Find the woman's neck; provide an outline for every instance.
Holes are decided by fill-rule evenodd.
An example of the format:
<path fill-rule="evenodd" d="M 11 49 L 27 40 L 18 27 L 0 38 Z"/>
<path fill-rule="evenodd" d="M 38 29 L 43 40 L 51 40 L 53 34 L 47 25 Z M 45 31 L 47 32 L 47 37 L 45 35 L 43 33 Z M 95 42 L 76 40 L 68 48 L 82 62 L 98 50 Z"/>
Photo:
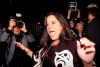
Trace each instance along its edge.
<path fill-rule="evenodd" d="M 79 33 L 82 33 L 83 30 L 78 30 Z"/>
<path fill-rule="evenodd" d="M 52 42 L 52 46 L 54 46 L 58 45 L 58 44 L 60 41 L 60 39 L 58 39 Z"/>

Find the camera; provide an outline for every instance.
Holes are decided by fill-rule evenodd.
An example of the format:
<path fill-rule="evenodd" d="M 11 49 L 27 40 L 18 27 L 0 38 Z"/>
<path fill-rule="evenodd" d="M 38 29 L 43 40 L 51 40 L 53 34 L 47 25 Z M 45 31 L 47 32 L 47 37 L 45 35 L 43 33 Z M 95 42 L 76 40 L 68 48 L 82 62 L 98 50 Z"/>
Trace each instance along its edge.
<path fill-rule="evenodd" d="M 14 19 L 14 23 L 15 22 L 17 27 L 22 28 L 23 26 L 23 21 L 16 17 L 12 16 L 11 15 L 10 19 Z"/>
<path fill-rule="evenodd" d="M 15 20 L 15 21 L 17 27 L 22 28 L 23 26 L 23 21 L 19 20 Z"/>

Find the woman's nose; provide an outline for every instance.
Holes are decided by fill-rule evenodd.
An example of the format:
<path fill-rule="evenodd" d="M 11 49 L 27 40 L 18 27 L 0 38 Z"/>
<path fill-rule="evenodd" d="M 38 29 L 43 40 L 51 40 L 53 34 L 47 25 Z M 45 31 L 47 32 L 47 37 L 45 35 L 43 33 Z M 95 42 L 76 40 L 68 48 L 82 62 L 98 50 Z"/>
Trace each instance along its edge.
<path fill-rule="evenodd" d="M 49 30 L 52 26 L 53 25 L 48 25 L 47 27 Z"/>

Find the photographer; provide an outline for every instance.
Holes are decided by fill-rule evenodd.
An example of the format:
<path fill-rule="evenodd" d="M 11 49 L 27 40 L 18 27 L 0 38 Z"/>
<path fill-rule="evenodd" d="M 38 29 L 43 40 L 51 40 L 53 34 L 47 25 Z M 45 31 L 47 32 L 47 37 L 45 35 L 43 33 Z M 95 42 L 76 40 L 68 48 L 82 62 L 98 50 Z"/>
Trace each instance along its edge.
<path fill-rule="evenodd" d="M 5 59 L 4 67 L 32 67 L 32 60 L 26 55 L 24 51 L 22 51 L 19 47 L 15 46 L 15 43 L 13 42 L 17 42 L 15 41 L 23 43 L 24 45 L 25 46 L 29 48 L 30 45 L 33 44 L 34 40 L 35 40 L 33 35 L 29 32 L 27 30 L 24 22 L 20 20 L 18 20 L 14 18 L 10 18 L 9 23 L 9 27 L 8 28 L 3 34 L 1 38 L 1 42 L 0 43 L 3 43 L 0 45 L 4 46 L 2 45 L 6 45 L 5 49 L 5 53 L 3 54 L 5 54 L 4 58 L 5 56 L 4 61 Z"/>

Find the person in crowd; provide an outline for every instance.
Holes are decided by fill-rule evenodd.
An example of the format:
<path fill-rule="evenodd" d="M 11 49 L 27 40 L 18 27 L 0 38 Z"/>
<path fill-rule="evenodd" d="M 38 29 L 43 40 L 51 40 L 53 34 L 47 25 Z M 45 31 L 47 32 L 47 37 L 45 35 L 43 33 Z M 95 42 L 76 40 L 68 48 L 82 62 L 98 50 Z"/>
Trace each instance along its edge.
<path fill-rule="evenodd" d="M 2 23 L 0 20 L 0 39 L 3 33 L 2 24 Z M 0 67 L 2 66 L 2 59 L 3 61 L 1 54 L 0 56 Z M 1 50 L 1 45 L 0 48 Z M 0 52 L 1 52 L 1 51 L 0 50 Z"/>
<path fill-rule="evenodd" d="M 16 21 L 18 20 L 14 17 L 12 17 L 11 19 L 10 17 L 8 29 L 5 30 L 1 37 L 0 42 L 1 43 L 0 46 L 1 44 L 3 48 L 4 45 L 6 47 L 1 49 L 5 50 L 4 55 L 3 53 L 4 61 L 3 59 L 4 63 L 4 67 L 32 67 L 33 66 L 32 61 L 29 56 L 26 55 L 24 51 L 22 51 L 19 47 L 15 46 L 15 42 L 14 44 L 15 40 L 16 42 L 20 42 L 26 47 L 30 48 L 30 45 L 33 45 L 33 43 L 35 40 L 34 36 L 28 31 L 26 27 L 24 22 L 21 20 Z"/>
<path fill-rule="evenodd" d="M 41 39 L 41 44 L 43 47 L 39 52 L 35 52 L 30 50 L 29 48 L 25 47 L 22 43 L 18 42 L 15 42 L 16 46 L 20 47 L 23 51 L 25 51 L 35 62 L 39 62 L 33 67 L 93 67 L 93 60 L 95 53 L 95 48 L 94 45 L 96 44 L 86 38 L 83 38 L 79 40 L 75 41 L 73 41 L 72 36 L 70 33 L 69 25 L 67 23 L 65 19 L 61 13 L 54 12 L 50 12 L 45 18 L 44 29 L 44 33 Z"/>
<path fill-rule="evenodd" d="M 67 19 L 71 20 L 72 19 L 77 20 L 81 18 L 80 15 L 80 11 L 77 7 L 76 11 L 71 11 L 69 8 L 68 11 Z M 74 12 L 77 12 L 77 16 L 74 16 L 74 18 L 71 14 Z"/>
<path fill-rule="evenodd" d="M 77 36 L 75 32 L 75 28 L 76 22 L 80 20 L 80 9 L 79 11 L 78 7 L 76 11 L 72 11 L 69 9 L 68 9 L 67 22 L 68 22 L 70 27 L 71 33 L 75 39 Z M 77 12 L 77 16 L 76 17 L 72 17 L 72 13 L 74 12 Z"/>
<path fill-rule="evenodd" d="M 82 21 L 77 22 L 75 27 L 76 31 L 75 32 L 77 36 L 76 38 L 80 38 L 85 37 L 84 27 L 85 23 L 81 20 Z"/>
<path fill-rule="evenodd" d="M 100 53 L 99 55 L 100 51 L 100 21 L 98 15 L 99 15 L 97 11 L 98 11 L 96 7 L 92 7 L 94 8 L 88 8 L 88 25 L 86 27 L 85 34 L 86 32 L 86 37 L 92 41 L 96 44 L 95 46 L 96 50 L 96 54 L 94 58 L 95 64 L 96 62 L 97 67 L 100 67 L 99 58 L 100 60 Z"/>
<path fill-rule="evenodd" d="M 3 33 L 2 22 L 0 22 L 0 39 Z"/>

